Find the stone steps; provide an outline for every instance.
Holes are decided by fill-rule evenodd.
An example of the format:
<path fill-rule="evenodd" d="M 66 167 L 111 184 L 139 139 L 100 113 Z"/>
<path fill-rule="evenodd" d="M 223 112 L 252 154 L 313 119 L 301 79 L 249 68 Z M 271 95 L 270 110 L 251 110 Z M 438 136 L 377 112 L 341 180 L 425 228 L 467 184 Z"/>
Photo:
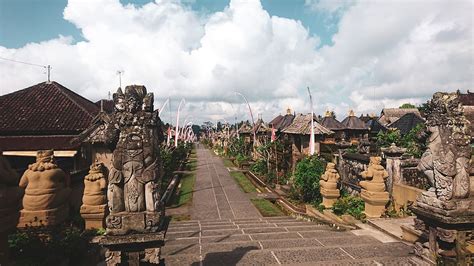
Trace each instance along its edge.
<path fill-rule="evenodd" d="M 338 231 L 326 225 L 295 219 L 291 217 L 283 216 L 281 217 L 241 219 L 201 220 L 174 222 L 169 225 L 165 238 L 165 245 L 162 249 L 162 255 L 165 265 L 215 265 L 232 265 L 236 264 L 245 265 L 276 265 L 280 264 L 295 265 L 419 265 L 410 254 L 412 248 L 400 242 L 383 243 L 370 236 L 357 236 L 348 231 Z"/>

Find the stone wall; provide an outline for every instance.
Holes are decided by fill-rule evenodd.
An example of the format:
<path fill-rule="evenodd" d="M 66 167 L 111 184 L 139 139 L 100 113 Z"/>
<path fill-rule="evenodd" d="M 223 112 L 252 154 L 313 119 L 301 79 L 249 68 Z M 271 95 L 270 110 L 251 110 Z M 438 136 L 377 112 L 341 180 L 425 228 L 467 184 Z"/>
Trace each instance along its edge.
<path fill-rule="evenodd" d="M 361 173 L 367 169 L 369 162 L 369 156 L 360 154 L 348 153 L 340 153 L 337 160 L 337 169 L 341 177 L 340 179 L 341 187 L 351 194 L 359 194 L 361 190 L 359 183 L 362 180 Z"/>

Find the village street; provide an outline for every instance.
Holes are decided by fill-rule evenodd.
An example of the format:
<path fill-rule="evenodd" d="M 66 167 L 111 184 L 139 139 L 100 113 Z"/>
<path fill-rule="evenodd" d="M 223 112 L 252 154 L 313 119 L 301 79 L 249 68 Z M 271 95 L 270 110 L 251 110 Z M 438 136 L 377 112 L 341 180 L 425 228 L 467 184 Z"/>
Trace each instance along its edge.
<path fill-rule="evenodd" d="M 230 175 L 221 158 L 204 148 L 197 148 L 198 165 L 191 212 L 191 220 L 171 223 L 167 231 L 165 245 L 162 251 L 165 265 L 232 265 L 236 264 L 249 265 L 276 264 L 337 265 L 418 265 L 420 262 L 410 255 L 412 247 L 380 234 L 371 235 L 367 230 L 342 231 L 336 230 L 325 224 L 298 220 L 290 216 L 262 217 L 246 195 Z"/>

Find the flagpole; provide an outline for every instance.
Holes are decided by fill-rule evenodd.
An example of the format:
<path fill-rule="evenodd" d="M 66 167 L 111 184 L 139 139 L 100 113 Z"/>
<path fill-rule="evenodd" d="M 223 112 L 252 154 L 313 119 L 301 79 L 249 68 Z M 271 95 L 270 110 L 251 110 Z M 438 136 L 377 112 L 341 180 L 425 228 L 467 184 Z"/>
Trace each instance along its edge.
<path fill-rule="evenodd" d="M 183 103 L 185 103 L 185 99 L 183 98 L 180 102 L 179 107 L 178 105 L 177 118 L 176 122 L 175 139 L 175 147 L 178 147 L 179 128 L 179 122 L 180 110 Z"/>
<path fill-rule="evenodd" d="M 253 114 L 249 103 L 246 97 L 242 94 L 238 92 L 234 92 L 237 94 L 241 96 L 245 101 L 247 105 L 251 116 L 253 127 L 253 143 L 254 141 L 253 145 L 256 145 L 256 140 L 255 123 Z"/>
<path fill-rule="evenodd" d="M 311 156 L 314 155 L 315 151 L 315 145 L 314 126 L 314 114 L 312 96 L 309 87 L 307 87 L 308 92 L 310 101 L 311 109 L 311 120 L 310 145 L 310 154 Z"/>

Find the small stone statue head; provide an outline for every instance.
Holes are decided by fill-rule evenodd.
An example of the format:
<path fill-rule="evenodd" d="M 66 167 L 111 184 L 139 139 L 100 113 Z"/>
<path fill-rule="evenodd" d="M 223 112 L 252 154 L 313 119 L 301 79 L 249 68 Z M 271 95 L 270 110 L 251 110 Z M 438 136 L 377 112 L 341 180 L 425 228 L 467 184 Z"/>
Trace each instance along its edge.
<path fill-rule="evenodd" d="M 145 97 L 143 98 L 143 102 L 142 107 L 143 111 L 150 112 L 154 111 L 153 110 L 153 100 L 154 96 L 153 93 L 147 93 Z"/>
<path fill-rule="evenodd" d="M 327 170 L 335 169 L 335 164 L 330 162 L 328 164 L 327 162 L 326 169 Z"/>
<path fill-rule="evenodd" d="M 44 163 L 49 162 L 53 162 L 54 160 L 54 151 L 52 150 L 41 150 L 37 152 L 36 161 L 36 162 L 40 162 Z"/>
<path fill-rule="evenodd" d="M 121 89 L 122 88 L 119 88 L 116 93 L 113 94 L 113 99 L 115 106 L 115 110 L 120 112 L 125 110 L 125 97 Z"/>
<path fill-rule="evenodd" d="M 375 156 L 374 157 L 370 157 L 370 164 L 374 166 L 376 165 L 380 165 L 381 163 L 381 157 Z"/>

